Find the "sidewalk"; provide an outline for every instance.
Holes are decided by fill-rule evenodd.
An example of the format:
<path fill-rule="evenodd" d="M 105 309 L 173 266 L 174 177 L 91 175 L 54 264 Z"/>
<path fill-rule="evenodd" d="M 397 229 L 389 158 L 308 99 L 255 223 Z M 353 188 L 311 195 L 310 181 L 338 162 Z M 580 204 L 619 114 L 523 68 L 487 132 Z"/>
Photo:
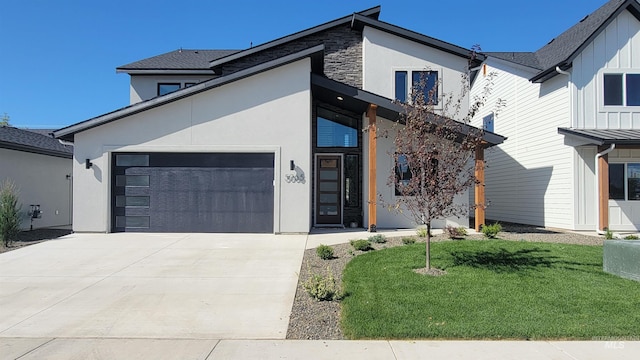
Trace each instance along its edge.
<path fill-rule="evenodd" d="M 491 359 L 574 360 L 603 359 L 634 360 L 640 358 L 640 341 L 623 341 L 626 339 L 614 339 L 608 341 L 341 341 L 263 340 L 202 340 L 190 339 L 182 340 L 160 339 L 84 339 L 12 338 L 0 338 L 0 359 L 19 359 L 23 360 L 38 359 L 73 359 L 94 360 L 126 359 L 183 360 L 187 359 L 200 360 L 225 359 L 299 359 L 312 360 L 316 359 L 383 360 L 429 359 L 433 360 L 448 359 Z"/>

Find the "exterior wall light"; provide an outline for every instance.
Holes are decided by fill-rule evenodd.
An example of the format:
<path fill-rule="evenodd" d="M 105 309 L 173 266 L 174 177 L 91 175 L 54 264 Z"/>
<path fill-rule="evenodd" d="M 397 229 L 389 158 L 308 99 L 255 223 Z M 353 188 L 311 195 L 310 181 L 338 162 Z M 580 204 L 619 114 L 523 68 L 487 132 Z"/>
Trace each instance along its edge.
<path fill-rule="evenodd" d="M 290 160 L 290 170 L 293 171 L 295 170 L 295 164 L 294 160 Z"/>
<path fill-rule="evenodd" d="M 85 162 L 85 167 L 86 169 L 90 169 L 93 165 L 93 163 L 89 160 L 91 159 L 86 159 Z"/>

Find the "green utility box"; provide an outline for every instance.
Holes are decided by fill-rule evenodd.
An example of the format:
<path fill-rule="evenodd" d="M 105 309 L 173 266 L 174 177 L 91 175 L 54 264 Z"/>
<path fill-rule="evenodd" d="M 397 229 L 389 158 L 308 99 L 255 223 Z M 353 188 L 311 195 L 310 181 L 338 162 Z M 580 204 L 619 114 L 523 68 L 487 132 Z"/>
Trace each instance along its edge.
<path fill-rule="evenodd" d="M 640 281 L 640 240 L 604 240 L 603 261 L 603 271 L 625 278 L 637 281 Z"/>

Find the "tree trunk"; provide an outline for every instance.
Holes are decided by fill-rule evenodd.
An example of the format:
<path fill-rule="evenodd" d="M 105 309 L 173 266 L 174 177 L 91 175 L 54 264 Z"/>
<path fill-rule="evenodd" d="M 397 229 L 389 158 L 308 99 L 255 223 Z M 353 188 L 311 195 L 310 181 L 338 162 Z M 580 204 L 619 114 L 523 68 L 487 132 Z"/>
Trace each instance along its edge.
<path fill-rule="evenodd" d="M 431 228 L 430 221 L 426 223 L 427 228 L 427 232 L 426 247 L 426 269 L 428 270 L 431 268 L 430 263 L 430 246 L 431 232 Z"/>

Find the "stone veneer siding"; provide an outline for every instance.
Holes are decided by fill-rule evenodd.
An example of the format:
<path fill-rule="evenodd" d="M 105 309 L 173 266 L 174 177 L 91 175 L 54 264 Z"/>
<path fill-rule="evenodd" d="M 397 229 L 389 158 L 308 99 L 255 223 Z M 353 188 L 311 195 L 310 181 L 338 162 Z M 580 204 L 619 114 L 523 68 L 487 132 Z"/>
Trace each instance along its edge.
<path fill-rule="evenodd" d="M 334 80 L 342 82 L 355 87 L 362 88 L 362 33 L 351 29 L 348 23 L 331 28 L 319 33 L 313 34 L 276 47 L 272 48 L 226 63 L 222 65 L 222 74 L 226 75 L 303 50 L 322 44 L 325 46 L 324 69 L 325 75 Z"/>

